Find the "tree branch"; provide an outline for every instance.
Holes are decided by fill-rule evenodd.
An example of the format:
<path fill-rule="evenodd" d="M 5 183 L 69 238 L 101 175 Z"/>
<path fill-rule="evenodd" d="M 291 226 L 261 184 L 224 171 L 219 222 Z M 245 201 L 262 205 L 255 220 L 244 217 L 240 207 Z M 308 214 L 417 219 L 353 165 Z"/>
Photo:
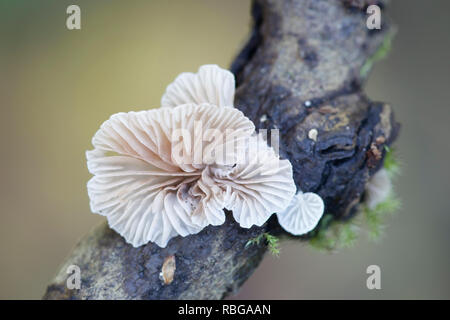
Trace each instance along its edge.
<path fill-rule="evenodd" d="M 252 8 L 254 27 L 249 41 L 231 67 L 237 79 L 236 105 L 260 128 L 279 128 L 281 141 L 280 153 L 292 162 L 296 184 L 302 191 L 312 191 L 321 195 L 326 204 L 326 210 L 337 219 L 348 219 L 358 212 L 358 204 L 363 200 L 365 186 L 369 178 L 382 166 L 386 145 L 390 145 L 396 137 L 399 126 L 394 120 L 392 110 L 387 104 L 370 101 L 361 90 L 366 72 L 360 72 L 368 63 L 392 28 L 384 15 L 382 30 L 369 31 L 365 26 L 366 16 L 364 8 L 371 2 L 384 6 L 382 1 L 332 0 L 254 0 Z M 135 249 L 104 224 L 93 230 L 77 245 L 47 289 L 44 299 L 218 299 L 236 291 L 258 266 L 266 250 L 264 245 L 245 248 L 247 241 L 265 232 L 284 234 L 273 216 L 265 226 L 242 229 L 230 218 L 220 227 L 208 227 L 195 236 L 173 238 L 164 250 L 151 243 Z M 66 289 L 67 267 L 74 264 L 81 268 L 81 290 Z M 165 258 L 175 256 L 176 268 L 173 282 L 166 284 L 159 278 Z M 315 129 L 319 132 L 316 141 L 307 137 L 310 129 Z"/>

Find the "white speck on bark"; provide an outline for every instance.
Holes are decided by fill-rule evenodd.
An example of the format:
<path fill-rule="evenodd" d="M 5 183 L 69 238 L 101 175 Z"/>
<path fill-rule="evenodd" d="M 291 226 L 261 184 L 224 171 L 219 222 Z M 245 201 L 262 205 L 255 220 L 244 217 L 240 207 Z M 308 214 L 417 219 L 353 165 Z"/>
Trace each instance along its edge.
<path fill-rule="evenodd" d="M 318 132 L 317 129 L 311 129 L 308 133 L 308 138 L 314 141 L 317 141 Z"/>

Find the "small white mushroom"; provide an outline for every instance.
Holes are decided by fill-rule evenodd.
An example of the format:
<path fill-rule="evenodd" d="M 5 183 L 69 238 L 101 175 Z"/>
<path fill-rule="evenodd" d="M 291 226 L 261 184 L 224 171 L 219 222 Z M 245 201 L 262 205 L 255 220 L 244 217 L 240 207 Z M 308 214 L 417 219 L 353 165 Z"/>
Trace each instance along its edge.
<path fill-rule="evenodd" d="M 374 174 L 370 179 L 366 187 L 366 196 L 365 203 L 369 209 L 373 209 L 379 204 L 385 201 L 388 197 L 391 191 L 392 187 L 391 181 L 389 176 L 387 170 L 383 168 Z"/>
<path fill-rule="evenodd" d="M 303 193 L 299 191 L 285 210 L 277 214 L 278 221 L 283 228 L 290 233 L 297 236 L 304 234 L 314 229 L 322 216 L 324 212 L 324 203 L 321 197 L 314 193 Z"/>

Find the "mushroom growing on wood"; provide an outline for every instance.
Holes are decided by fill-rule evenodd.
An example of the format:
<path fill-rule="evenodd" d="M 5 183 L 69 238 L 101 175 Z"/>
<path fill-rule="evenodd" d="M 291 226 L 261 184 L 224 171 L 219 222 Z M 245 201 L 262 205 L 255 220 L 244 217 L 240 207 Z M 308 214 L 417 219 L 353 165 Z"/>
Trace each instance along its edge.
<path fill-rule="evenodd" d="M 232 102 L 234 97 L 234 79 L 230 73 L 215 66 L 203 66 L 197 75 L 185 73 L 179 76 L 168 88 L 162 100 L 163 108 L 144 111 L 115 114 L 103 124 L 92 140 L 95 149 L 87 152 L 88 169 L 94 176 L 88 183 L 88 191 L 92 212 L 106 216 L 110 227 L 120 233 L 127 242 L 137 247 L 151 241 L 164 248 L 170 239 L 178 235 L 185 236 L 197 233 L 208 225 L 222 225 L 226 219 L 224 209 L 233 210 L 233 216 L 242 227 L 249 228 L 253 225 L 261 226 L 273 213 L 284 210 L 290 202 L 295 192 L 295 185 L 292 175 L 292 166 L 288 160 L 281 160 L 271 147 L 256 133 L 253 123 L 238 109 L 226 105 Z"/>
<path fill-rule="evenodd" d="M 322 199 L 319 195 L 310 192 L 306 193 L 299 191 L 293 198 L 289 206 L 283 211 L 277 214 L 278 221 L 283 228 L 290 233 L 297 236 L 304 234 L 314 229 L 318 223 L 324 212 L 324 203 Z"/>

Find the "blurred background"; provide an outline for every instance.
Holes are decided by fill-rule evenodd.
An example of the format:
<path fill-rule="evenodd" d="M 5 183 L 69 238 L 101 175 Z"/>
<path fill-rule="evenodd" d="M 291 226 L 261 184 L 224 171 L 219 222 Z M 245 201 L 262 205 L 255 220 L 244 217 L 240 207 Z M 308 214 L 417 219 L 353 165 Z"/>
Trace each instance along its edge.
<path fill-rule="evenodd" d="M 90 139 L 102 123 L 113 113 L 157 107 L 166 86 L 182 71 L 196 71 L 201 64 L 214 63 L 227 68 L 247 37 L 250 25 L 250 0 L 181 0 L 177 1 L 55 0 L 30 1 L 20 0 L 0 0 L 0 139 L 1 143 L 0 178 L 0 299 L 39 299 L 65 257 L 80 237 L 105 218 L 90 213 L 86 185 L 90 176 L 86 168 L 85 150 L 91 149 Z M 449 168 L 450 144 L 450 38 L 449 1 L 396 0 L 389 5 L 389 13 L 399 28 L 392 50 L 386 59 L 376 64 L 365 89 L 372 99 L 391 102 L 403 127 L 396 145 L 402 165 L 402 175 L 396 180 L 396 190 L 403 203 L 401 210 L 389 218 L 385 236 L 379 243 L 368 242 L 363 235 L 354 247 L 332 254 L 317 253 L 306 244 L 284 243 L 279 258 L 267 255 L 263 263 L 235 297 L 245 299 L 344 299 L 348 298 L 371 299 L 450 299 L 450 293 L 450 172 Z M 81 6 L 82 30 L 70 31 L 66 28 L 66 9 L 71 3 Z M 381 290 L 368 290 L 366 286 L 366 267 L 372 264 L 381 266 Z"/>

